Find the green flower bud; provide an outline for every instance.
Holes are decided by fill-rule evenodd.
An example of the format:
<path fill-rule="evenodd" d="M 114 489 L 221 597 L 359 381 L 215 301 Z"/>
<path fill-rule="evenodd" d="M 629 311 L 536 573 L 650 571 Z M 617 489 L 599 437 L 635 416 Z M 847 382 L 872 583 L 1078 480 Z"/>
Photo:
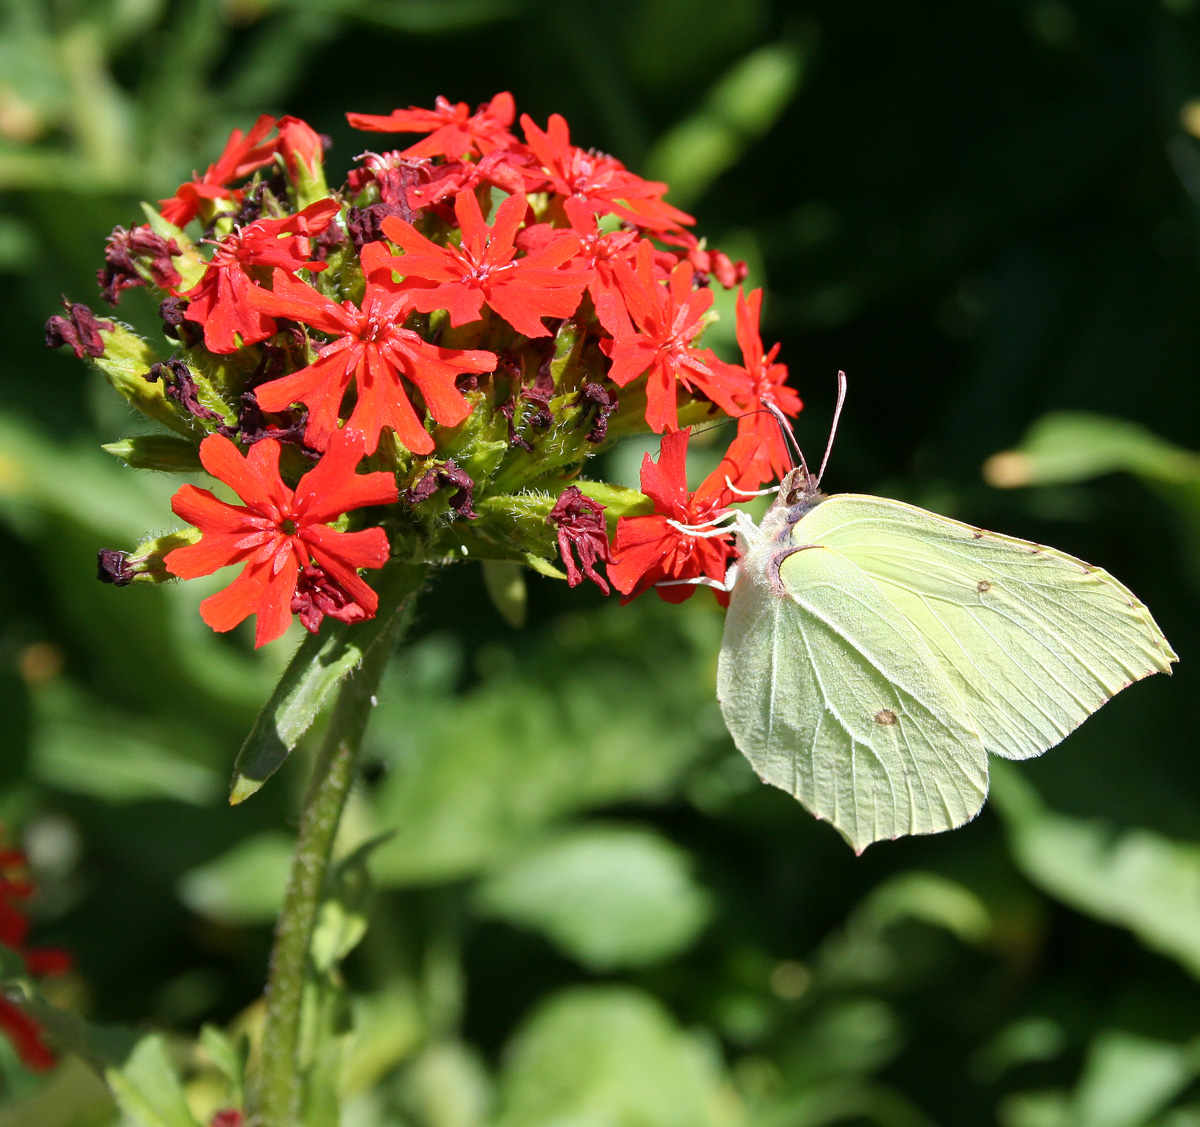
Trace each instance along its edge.
<path fill-rule="evenodd" d="M 102 445 L 103 449 L 123 461 L 132 468 L 157 470 L 167 472 L 194 472 L 202 469 L 197 444 L 189 440 L 168 435 L 139 435 Z"/>

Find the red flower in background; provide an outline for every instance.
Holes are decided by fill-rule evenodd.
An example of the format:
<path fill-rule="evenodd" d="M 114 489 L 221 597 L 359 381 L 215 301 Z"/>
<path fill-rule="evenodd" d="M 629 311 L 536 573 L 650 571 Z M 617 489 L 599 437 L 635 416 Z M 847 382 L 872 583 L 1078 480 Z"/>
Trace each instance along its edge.
<path fill-rule="evenodd" d="M 291 274 L 303 268 L 316 272 L 325 269 L 325 263 L 309 261 L 312 249 L 310 240 L 322 233 L 339 210 L 338 201 L 328 199 L 316 202 L 297 214 L 283 218 L 259 220 L 221 240 L 203 276 L 186 295 L 189 303 L 184 314 L 187 319 L 203 326 L 206 346 L 213 352 L 224 354 L 233 352 L 243 345 L 258 343 L 276 333 L 276 321 L 251 305 L 250 292 L 254 284 L 245 267 L 279 268 Z"/>
<path fill-rule="evenodd" d="M 712 367 L 726 380 L 732 402 L 726 413 L 739 416 L 738 436 L 753 435 L 757 444 L 753 462 L 747 469 L 755 477 L 755 484 L 782 478 L 792 467 L 792 455 L 777 420 L 762 409 L 764 401 L 770 402 L 788 416 L 797 416 L 803 405 L 799 394 L 787 384 L 788 368 L 775 360 L 781 347 L 777 342 L 765 356 L 759 328 L 763 291 L 757 288 L 746 298 L 740 291 L 737 300 L 737 337 L 743 356 L 743 366 L 734 366 L 715 360 Z"/>
<path fill-rule="evenodd" d="M 515 115 L 515 104 L 511 93 L 501 92 L 472 115 L 466 102 L 453 105 L 443 97 L 437 96 L 434 111 L 411 106 L 406 110 L 397 109 L 388 115 L 346 114 L 351 127 L 364 131 L 400 133 L 429 133 L 426 138 L 404 150 L 404 157 L 427 157 L 440 156 L 458 158 L 473 150 L 481 155 L 513 144 L 515 139 L 509 131 Z"/>
<path fill-rule="evenodd" d="M 295 402 L 304 402 L 310 410 L 304 441 L 315 449 L 324 449 L 335 436 L 343 397 L 351 381 L 357 385 L 357 400 L 347 424 L 365 436 L 368 454 L 376 450 L 383 427 L 391 426 L 401 443 L 414 453 L 429 453 L 435 444 L 411 404 L 404 382 L 417 386 L 434 421 L 447 427 L 459 424 L 472 408 L 455 383 L 458 374 L 493 371 L 498 360 L 492 352 L 450 350 L 431 344 L 402 324 L 413 306 L 411 297 L 390 283 L 390 258 L 382 242 L 364 245 L 360 256 L 367 282 L 361 308 L 348 301 L 339 305 L 306 284 L 277 269 L 273 291 L 256 289 L 248 296 L 256 308 L 270 315 L 292 318 L 339 339 L 320 348 L 316 361 L 307 367 L 255 389 L 260 408 L 272 412 L 284 410 Z"/>
<path fill-rule="evenodd" d="M 647 181 L 628 171 L 621 162 L 610 156 L 580 149 L 570 143 L 569 127 L 562 115 L 552 114 L 545 132 L 538 128 L 528 115 L 522 115 L 521 122 L 529 148 L 533 151 L 550 180 L 553 191 L 563 197 L 578 197 L 594 205 L 596 210 L 613 213 L 651 231 L 666 230 L 694 222 L 693 218 L 661 200 L 669 186 L 661 182 Z"/>
<path fill-rule="evenodd" d="M 20 850 L 0 850 L 0 944 L 22 955 L 27 973 L 38 977 L 64 973 L 71 968 L 71 958 L 66 952 L 56 949 L 26 949 L 25 944 L 29 929 L 29 921 L 13 901 L 26 901 L 33 893 L 33 888 L 27 877 L 25 856 Z M 12 1042 L 23 1062 L 34 1071 L 45 1071 L 54 1065 L 57 1057 L 44 1041 L 42 1030 L 38 1024 L 16 1005 L 0 997 L 0 1027 Z"/>
<path fill-rule="evenodd" d="M 181 185 L 173 197 L 158 201 L 162 217 L 180 228 L 197 216 L 204 200 L 225 199 L 240 201 L 243 193 L 227 186 L 232 182 L 244 178 L 273 160 L 277 143 L 259 144 L 276 125 L 275 118 L 265 114 L 259 117 L 248 133 L 244 134 L 238 128 L 232 131 L 222 155 L 204 173 Z"/>
<path fill-rule="evenodd" d="M 663 435 L 658 462 L 645 455 L 641 469 L 641 490 L 654 502 L 654 514 L 619 519 L 607 572 L 612 585 L 623 593 L 623 604 L 654 586 L 663 600 L 678 604 L 693 595 L 697 585 L 677 582 L 701 578 L 724 582 L 729 560 L 735 553 L 733 529 L 718 533 L 712 523 L 726 514 L 731 503 L 740 499 L 732 487 L 747 488 L 746 466 L 753 457 L 755 438 L 738 436 L 719 465 L 692 495 L 687 488 L 686 465 L 690 428 Z M 728 597 L 726 592 L 718 592 L 718 599 L 725 605 Z"/>
<path fill-rule="evenodd" d="M 422 312 L 447 309 L 452 327 L 479 319 L 484 303 L 527 338 L 550 335 L 540 318 L 546 316 L 565 318 L 575 313 L 591 274 L 584 270 L 558 269 L 577 254 L 580 239 L 571 232 L 560 232 L 536 253 L 517 260 L 514 238 L 529 209 L 524 195 L 510 195 L 497 209 L 494 227 L 487 226 L 473 191 L 463 190 L 455 198 L 455 213 L 462 231 L 460 246 L 439 246 L 420 234 L 411 224 L 392 216 L 382 221 L 383 233 L 406 253 L 389 261 L 392 268 L 405 276 L 400 288 L 410 296 L 413 307 Z"/>
<path fill-rule="evenodd" d="M 314 565 L 370 618 L 379 605 L 375 591 L 356 573 L 359 568 L 382 568 L 389 556 L 388 539 L 381 528 L 341 533 L 328 526 L 342 514 L 364 506 L 394 503 L 399 496 L 393 475 L 383 472 L 359 475 L 354 472 L 364 453 L 361 434 L 341 433 L 314 468 L 301 477 L 294 492 L 279 476 L 280 442 L 268 438 L 254 444 L 243 459 L 236 446 L 221 435 L 209 435 L 200 445 L 200 457 L 206 471 L 232 488 L 245 504 L 237 507 L 217 499 L 209 490 L 184 484 L 171 500 L 174 513 L 203 532 L 200 542 L 169 552 L 164 561 L 169 572 L 185 579 L 208 575 L 225 566 L 243 564 L 243 571 L 228 588 L 205 599 L 199 607 L 204 621 L 216 631 L 228 631 L 250 615 L 256 614 L 256 648 L 280 636 L 291 622 L 293 600 L 302 570 Z"/>

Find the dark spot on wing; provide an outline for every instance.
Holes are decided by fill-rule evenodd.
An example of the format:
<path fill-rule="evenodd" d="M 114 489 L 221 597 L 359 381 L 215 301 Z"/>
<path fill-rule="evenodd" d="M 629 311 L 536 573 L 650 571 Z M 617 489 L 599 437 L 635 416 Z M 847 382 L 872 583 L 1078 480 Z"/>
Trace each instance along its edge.
<path fill-rule="evenodd" d="M 875 714 L 874 718 L 875 722 L 885 726 L 890 726 L 894 725 L 899 721 L 897 716 L 891 709 L 881 709 Z"/>
<path fill-rule="evenodd" d="M 973 533 L 973 538 L 978 539 L 983 538 L 984 533 L 980 530 L 975 530 Z"/>
<path fill-rule="evenodd" d="M 991 585 L 989 581 L 985 580 L 982 580 L 977 583 L 977 589 L 979 593 L 985 593 L 991 590 Z"/>

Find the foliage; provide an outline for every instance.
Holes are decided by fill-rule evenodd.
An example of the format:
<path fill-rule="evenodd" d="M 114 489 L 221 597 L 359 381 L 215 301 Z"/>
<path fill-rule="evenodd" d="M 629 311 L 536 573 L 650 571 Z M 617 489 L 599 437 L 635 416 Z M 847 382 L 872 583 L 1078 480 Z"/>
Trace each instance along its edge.
<path fill-rule="evenodd" d="M 72 950 L 76 971 L 41 985 L 46 1027 L 72 1045 L 61 1010 L 103 1026 L 122 1111 L 72 1052 L 48 1077 L 34 1077 L 0 1044 L 3 1127 L 206 1122 L 238 1101 L 282 871 L 284 836 L 313 746 L 306 737 L 270 787 L 231 811 L 223 787 L 241 742 L 288 656 L 208 632 L 195 616 L 203 582 L 119 591 L 93 581 L 96 545 L 128 545 L 162 520 L 172 482 L 100 452 L 130 426 L 73 362 L 41 349 L 40 326 L 62 293 L 90 298 L 96 246 L 143 199 L 160 199 L 262 108 L 306 116 L 348 157 L 359 150 L 337 115 L 346 104 L 381 113 L 442 94 L 474 104 L 510 86 L 536 121 L 561 108 L 575 129 L 644 174 L 669 176 L 706 231 L 768 288 L 765 337 L 781 339 L 806 407 L 798 428 L 808 449 L 822 443 L 838 367 L 851 374 L 851 398 L 828 480 L 832 488 L 883 493 L 1074 552 L 1110 570 L 1146 599 L 1183 658 L 1177 673 L 1121 695 L 1046 760 L 1014 767 L 996 787 L 997 808 L 950 837 L 878 846 L 857 861 L 836 836 L 755 780 L 725 739 L 711 694 L 720 618 L 707 596 L 681 608 L 567 599 L 560 583 L 530 581 L 526 628 L 515 632 L 493 610 L 474 566 L 442 570 L 379 694 L 366 769 L 346 814 L 342 853 L 380 838 L 364 861 L 376 890 L 364 901 L 349 872 L 324 920 L 329 988 L 312 1013 L 342 1033 L 320 1079 L 348 1126 L 467 1127 L 565 1122 L 790 1127 L 836 1123 L 1183 1126 L 1197 1120 L 1196 794 L 1197 400 L 1195 72 L 1200 26 L 1190 4 L 903 5 L 676 0 L 566 5 L 491 0 L 76 4 L 13 2 L 0 13 L 0 259 L 5 353 L 0 365 L 0 532 L 10 573 L 0 612 L 0 801 L 37 875 L 36 942 Z M 606 476 L 635 488 L 643 443 L 612 451 Z M 1023 478 L 996 476 L 980 480 L 984 460 L 1005 449 L 1024 455 Z M 733 294 L 707 337 L 735 359 Z M 139 1041 L 111 1028 L 150 1019 L 172 1036 Z M 148 332 L 155 312 L 132 291 L 127 317 Z"/>

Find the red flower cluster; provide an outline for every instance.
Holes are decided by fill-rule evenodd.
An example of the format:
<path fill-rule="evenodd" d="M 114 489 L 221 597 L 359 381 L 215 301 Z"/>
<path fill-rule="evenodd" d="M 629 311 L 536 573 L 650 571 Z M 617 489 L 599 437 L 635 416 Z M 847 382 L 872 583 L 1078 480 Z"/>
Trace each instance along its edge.
<path fill-rule="evenodd" d="M 774 423 L 757 414 L 765 398 L 794 415 L 801 403 L 758 335 L 761 290 L 738 298 L 737 332 L 744 363 L 727 364 L 699 343 L 714 301 L 710 281 L 732 288 L 746 271 L 687 230 L 694 220 L 665 201 L 666 184 L 641 179 L 613 157 L 574 146 L 566 120 L 553 114 L 544 130 L 517 112 L 511 95 L 503 92 L 477 110 L 439 98 L 433 110 L 411 107 L 383 115 L 348 114 L 350 125 L 369 132 L 420 135 L 406 149 L 362 154 L 341 191 L 326 191 L 322 138 L 300 119 L 261 117 L 246 134 L 235 130 L 219 159 L 159 204 L 163 221 L 113 234 L 100 280 L 111 302 L 132 284 L 162 292 L 161 317 L 182 353 L 153 367 L 190 431 L 210 432 L 199 448 L 204 467 L 239 494 L 241 507 L 187 485 L 174 497 L 174 512 L 202 530 L 201 540 L 165 555 L 166 570 L 186 579 L 238 564 L 240 578 L 201 605 L 206 622 L 223 631 L 256 614 L 258 645 L 281 635 L 294 613 L 313 631 L 326 616 L 349 622 L 375 613 L 375 596 L 358 569 L 382 567 L 392 548 L 409 558 L 436 558 L 434 508 L 485 530 L 489 481 L 474 478 L 477 465 L 511 483 L 571 480 L 591 450 L 618 432 L 647 428 L 664 436 L 661 461 L 642 470 L 654 516 L 620 517 L 615 543 L 608 545 L 603 508 L 574 487 L 556 488 L 526 541 L 500 530 L 489 541 L 518 557 L 543 548 L 545 523 L 551 523 L 572 586 L 587 577 L 607 591 L 600 564 L 627 598 L 657 583 L 723 575 L 731 537 L 700 534 L 738 495 L 728 485 L 750 490 L 785 470 L 788 456 Z M 684 412 L 741 415 L 736 459 L 691 497 L 682 479 L 687 432 L 678 432 Z M 402 499 L 402 509 L 381 514 L 382 527 L 343 532 L 345 513 Z M 472 443 L 495 443 L 506 431 L 511 459 L 544 464 L 498 470 L 494 453 L 472 460 Z M 677 602 L 694 588 L 663 587 L 662 596 Z M 433 500 L 448 482 L 458 490 L 452 499 Z M 51 343 L 75 341 L 57 325 Z M 282 442 L 298 446 L 281 462 Z"/>
<path fill-rule="evenodd" d="M 30 923 L 18 904 L 32 896 L 34 890 L 28 879 L 25 856 L 20 850 L 0 849 L 0 944 L 21 955 L 28 973 L 37 977 L 62 974 L 71 968 L 71 957 L 63 950 L 26 947 Z M 56 1059 L 54 1053 L 45 1043 L 41 1029 L 25 1012 L 4 998 L 0 998 L 0 1027 L 12 1042 L 23 1062 L 33 1070 L 44 1071 L 52 1067 Z"/>

